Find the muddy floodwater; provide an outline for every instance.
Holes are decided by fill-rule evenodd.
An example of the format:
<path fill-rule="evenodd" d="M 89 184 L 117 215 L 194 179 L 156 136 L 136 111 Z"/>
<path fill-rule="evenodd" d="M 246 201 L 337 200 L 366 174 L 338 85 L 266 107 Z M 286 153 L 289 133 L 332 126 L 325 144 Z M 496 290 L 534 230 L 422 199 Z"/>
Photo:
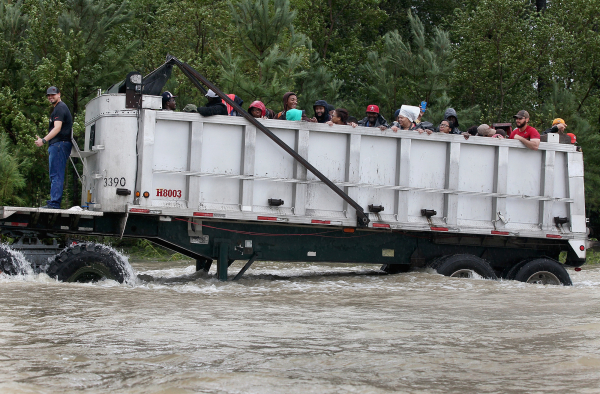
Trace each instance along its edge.
<path fill-rule="evenodd" d="M 573 287 L 529 285 L 520 282 L 449 278 L 427 271 L 381 276 L 377 266 L 265 263 L 255 264 L 239 282 L 220 283 L 211 276 L 198 274 L 191 262 L 145 262 L 131 262 L 137 278 L 126 285 L 108 281 L 91 284 L 58 283 L 44 275 L 17 277 L 0 276 L 0 393 L 66 393 L 73 392 L 110 393 L 541 393 L 600 393 L 600 267 L 584 267 L 580 273 L 570 269 Z M 234 275 L 243 263 L 236 262 L 229 272 Z"/>

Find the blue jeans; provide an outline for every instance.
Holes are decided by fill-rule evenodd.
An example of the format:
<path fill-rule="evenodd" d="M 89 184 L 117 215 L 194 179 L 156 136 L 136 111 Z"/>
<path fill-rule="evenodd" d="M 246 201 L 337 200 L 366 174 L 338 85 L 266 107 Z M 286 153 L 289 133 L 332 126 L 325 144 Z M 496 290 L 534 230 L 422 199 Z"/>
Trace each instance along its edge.
<path fill-rule="evenodd" d="M 50 200 L 47 201 L 47 205 L 52 208 L 60 208 L 62 199 L 66 165 L 69 156 L 71 151 L 72 145 L 71 141 L 59 141 L 48 146 L 49 158 L 49 173 L 51 185 L 50 192 Z"/>

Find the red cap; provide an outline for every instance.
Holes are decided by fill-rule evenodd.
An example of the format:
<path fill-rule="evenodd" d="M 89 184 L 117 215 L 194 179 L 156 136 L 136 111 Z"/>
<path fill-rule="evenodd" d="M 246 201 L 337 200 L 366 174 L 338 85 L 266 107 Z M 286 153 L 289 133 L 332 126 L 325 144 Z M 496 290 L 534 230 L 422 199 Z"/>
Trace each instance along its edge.
<path fill-rule="evenodd" d="M 379 114 L 379 107 L 376 105 L 368 105 L 366 112 L 371 112 Z"/>
<path fill-rule="evenodd" d="M 570 136 L 571 140 L 571 144 L 572 142 L 573 144 L 576 143 L 576 136 L 572 133 L 566 133 L 566 135 Z"/>

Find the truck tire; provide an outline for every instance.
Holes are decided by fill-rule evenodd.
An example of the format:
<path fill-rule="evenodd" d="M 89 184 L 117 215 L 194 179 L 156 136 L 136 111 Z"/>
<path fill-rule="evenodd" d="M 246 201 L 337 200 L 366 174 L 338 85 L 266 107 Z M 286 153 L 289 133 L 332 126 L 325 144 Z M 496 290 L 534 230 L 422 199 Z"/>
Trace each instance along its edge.
<path fill-rule="evenodd" d="M 549 258 L 540 258 L 529 262 L 522 267 L 515 276 L 515 280 L 528 283 L 560 285 L 571 286 L 572 284 L 570 277 L 563 265 Z"/>
<path fill-rule="evenodd" d="M 511 267 L 505 270 L 502 274 L 502 278 L 504 279 L 511 280 L 515 280 L 515 278 L 519 270 L 525 265 L 535 259 L 533 258 L 529 258 L 524 260 L 523 260 Z"/>
<path fill-rule="evenodd" d="M 428 267 L 432 269 L 437 270 L 437 267 L 441 264 L 449 257 L 451 257 L 451 255 L 443 255 L 445 256 L 438 257 L 434 259 L 428 263 Z"/>
<path fill-rule="evenodd" d="M 18 253 L 7 245 L 0 244 L 0 273 L 4 273 L 11 276 L 18 275 L 23 275 L 27 273 L 27 268 L 23 264 L 24 258 L 18 255 Z"/>
<path fill-rule="evenodd" d="M 497 279 L 496 274 L 487 261 L 476 256 L 468 254 L 458 254 L 456 255 L 452 255 L 436 261 L 434 266 L 432 266 L 438 273 L 449 277 L 472 278 L 474 273 L 476 273 L 482 277 L 488 279 Z"/>
<path fill-rule="evenodd" d="M 101 280 L 105 278 L 117 281 L 123 283 L 128 275 L 128 263 L 121 258 L 114 250 L 104 245 L 89 243 L 81 243 L 64 249 L 61 253 L 56 256 L 49 266 L 47 272 L 49 276 L 61 281 L 70 282 L 93 282 Z"/>

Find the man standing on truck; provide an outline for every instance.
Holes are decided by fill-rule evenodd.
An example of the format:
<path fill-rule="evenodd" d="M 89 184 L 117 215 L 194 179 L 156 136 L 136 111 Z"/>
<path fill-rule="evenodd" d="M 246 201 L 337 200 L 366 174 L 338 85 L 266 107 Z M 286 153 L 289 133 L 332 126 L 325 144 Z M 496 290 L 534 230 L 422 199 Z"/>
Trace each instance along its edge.
<path fill-rule="evenodd" d="M 521 141 L 527 148 L 534 150 L 538 150 L 540 142 L 540 135 L 538 131 L 534 128 L 528 125 L 529 119 L 529 114 L 526 110 L 521 110 L 514 116 L 517 127 L 512 132 L 509 138 Z"/>
<path fill-rule="evenodd" d="M 59 89 L 52 85 L 47 91 L 47 99 L 54 107 L 49 119 L 49 133 L 43 138 L 37 137 L 35 142 L 36 146 L 40 147 L 45 144 L 48 144 L 49 160 L 49 175 L 51 184 L 50 193 L 50 200 L 47 201 L 47 205 L 41 208 L 60 209 L 62 198 L 66 163 L 72 148 L 72 127 L 73 123 L 72 116 L 66 104 L 61 101 L 61 95 Z"/>

